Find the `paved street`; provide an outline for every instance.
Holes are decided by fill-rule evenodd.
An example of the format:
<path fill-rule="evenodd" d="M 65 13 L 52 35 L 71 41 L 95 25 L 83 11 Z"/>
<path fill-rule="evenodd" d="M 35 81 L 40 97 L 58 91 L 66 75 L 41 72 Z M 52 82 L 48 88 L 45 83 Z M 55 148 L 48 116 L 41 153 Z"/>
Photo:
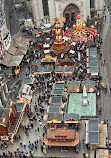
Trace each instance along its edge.
<path fill-rule="evenodd" d="M 105 59 L 105 64 L 102 64 L 101 68 L 101 72 L 103 76 L 103 81 L 108 88 L 107 92 L 102 91 L 101 94 L 101 102 L 103 110 L 102 113 L 101 120 L 105 120 L 108 119 L 108 135 L 110 140 L 111 138 L 111 116 L 110 118 L 111 112 L 111 97 L 110 93 L 111 83 L 111 73 L 110 69 L 111 65 L 110 63 L 111 59 L 111 52 L 110 54 L 111 46 L 110 42 L 111 40 L 111 34 L 110 19 L 110 15 L 108 11 L 108 10 L 107 8 L 105 12 L 106 18 L 106 22 L 104 19 L 104 24 L 102 34 L 103 43 L 102 48 L 103 55 L 102 60 L 103 62 Z"/>
<path fill-rule="evenodd" d="M 100 119 L 100 121 L 104 121 L 108 119 L 109 120 L 108 127 L 108 131 L 109 139 L 111 139 L 111 116 L 110 118 L 111 112 L 111 97 L 110 93 L 111 83 L 111 73 L 110 69 L 111 53 L 110 54 L 111 46 L 110 42 L 111 40 L 111 35 L 110 20 L 110 16 L 108 10 L 107 8 L 105 13 L 106 17 L 106 22 L 104 19 L 104 24 L 102 34 L 103 43 L 101 47 L 101 50 L 103 54 L 102 58 L 101 60 L 98 54 L 99 61 L 100 71 L 103 77 L 102 82 L 104 82 L 105 86 L 107 86 L 107 92 L 103 90 L 101 90 L 101 96 L 97 96 L 97 113 Z M 9 144 L 9 148 L 0 151 L 0 154 L 4 152 L 8 153 L 8 150 L 13 151 L 18 149 L 16 148 L 18 148 L 24 152 L 26 152 L 27 151 L 29 155 L 28 141 L 29 142 L 30 140 L 32 144 L 36 140 L 40 141 L 38 143 L 37 150 L 34 150 L 34 154 L 32 155 L 42 157 L 40 156 L 47 157 L 51 156 L 56 157 L 70 157 L 81 158 L 83 153 L 85 149 L 82 144 L 81 147 L 81 149 L 79 153 L 78 154 L 73 151 L 74 150 L 65 151 L 61 152 L 58 148 L 58 150 L 51 150 L 51 149 L 47 151 L 47 155 L 44 155 L 42 151 L 41 153 L 41 144 L 43 137 L 43 127 L 45 123 L 46 122 L 42 121 L 42 127 L 39 122 L 38 120 L 39 118 L 38 116 L 37 119 L 34 123 L 34 128 L 31 128 L 29 131 L 29 135 L 26 135 L 23 129 L 24 128 L 20 128 L 18 134 L 17 132 L 17 136 L 20 135 L 21 137 L 21 141 L 24 143 L 26 143 L 26 148 L 21 147 L 20 144 L 20 140 L 17 142 L 16 140 L 15 143 L 10 145 Z M 10 26 L 11 34 L 14 35 L 13 38 L 21 36 L 24 37 L 24 36 L 25 35 L 20 32 L 17 34 L 19 27 L 17 23 L 14 24 L 14 16 L 16 21 L 16 16 L 13 12 L 10 18 Z M 25 77 L 26 72 L 28 72 L 27 64 L 23 66 L 20 72 L 19 77 L 20 80 L 23 80 Z M 82 121 L 81 126 L 82 124 L 82 127 L 80 131 L 80 137 L 81 143 L 85 136 L 85 130 L 84 121 Z M 14 81 L 13 77 L 10 83 L 9 82 L 9 87 L 13 87 L 11 89 L 16 85 L 17 80 L 18 81 L 17 77 Z M 36 101 L 36 98 L 34 94 L 33 99 L 31 105 L 33 113 L 36 115 L 36 114 L 34 110 L 34 106 Z M 28 118 L 26 114 L 24 116 L 24 123 L 25 125 L 28 124 Z M 102 108 L 102 113 L 98 113 L 98 107 L 101 106 Z M 36 132 L 35 129 L 36 131 L 38 126 L 40 128 L 40 132 Z M 12 0 L 9 6 L 10 9 L 11 7 Z M 7 0 L 7 5 L 9 4 L 9 0 Z M 103 64 L 104 58 L 105 60 L 105 64 Z"/>

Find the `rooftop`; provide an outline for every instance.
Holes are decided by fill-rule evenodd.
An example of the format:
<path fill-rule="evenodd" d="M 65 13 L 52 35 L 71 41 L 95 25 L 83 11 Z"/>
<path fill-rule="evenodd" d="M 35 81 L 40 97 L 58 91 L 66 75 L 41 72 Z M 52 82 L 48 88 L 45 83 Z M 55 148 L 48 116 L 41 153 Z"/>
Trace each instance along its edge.
<path fill-rule="evenodd" d="M 59 128 L 55 129 L 47 129 L 47 139 L 63 139 L 61 140 L 65 139 L 72 140 L 70 139 L 75 139 L 75 130 L 64 129 L 62 128 Z"/>
<path fill-rule="evenodd" d="M 63 95 L 63 90 L 61 89 L 54 89 L 52 93 L 54 95 Z"/>
<path fill-rule="evenodd" d="M 82 94 L 76 93 L 74 94 L 70 94 L 69 98 L 68 113 L 72 113 L 79 114 L 80 118 L 82 116 L 87 116 L 85 117 L 90 116 L 96 116 L 96 94 L 94 93 L 88 93 L 88 97 L 89 105 L 87 106 L 82 106 L 83 97 Z"/>
<path fill-rule="evenodd" d="M 64 83 L 57 83 L 54 85 L 54 89 L 64 89 Z"/>

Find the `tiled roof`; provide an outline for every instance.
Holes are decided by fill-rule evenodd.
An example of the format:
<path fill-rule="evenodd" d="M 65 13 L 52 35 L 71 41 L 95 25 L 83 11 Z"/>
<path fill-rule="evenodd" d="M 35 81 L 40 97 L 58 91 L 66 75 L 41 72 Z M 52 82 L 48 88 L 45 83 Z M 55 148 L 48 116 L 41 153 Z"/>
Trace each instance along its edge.
<path fill-rule="evenodd" d="M 66 139 L 70 139 L 68 140 L 72 139 L 75 139 L 75 130 L 72 130 L 59 128 L 57 129 L 47 129 L 47 139 L 63 139 L 61 140 Z"/>
<path fill-rule="evenodd" d="M 69 113 L 70 114 L 66 113 L 64 117 L 65 122 L 67 119 L 67 121 L 71 119 L 75 120 L 79 120 L 80 119 L 79 114 Z"/>
<path fill-rule="evenodd" d="M 63 119 L 63 115 L 58 113 L 49 113 L 48 116 L 47 121 L 58 120 L 58 121 L 62 121 Z"/>
<path fill-rule="evenodd" d="M 89 80 L 85 80 L 87 81 L 82 81 L 82 86 L 87 85 L 91 85 L 95 86 L 96 85 L 95 81 Z"/>
<path fill-rule="evenodd" d="M 75 80 L 67 82 L 67 86 L 70 85 L 75 85 L 80 86 L 80 81 L 73 81 Z"/>

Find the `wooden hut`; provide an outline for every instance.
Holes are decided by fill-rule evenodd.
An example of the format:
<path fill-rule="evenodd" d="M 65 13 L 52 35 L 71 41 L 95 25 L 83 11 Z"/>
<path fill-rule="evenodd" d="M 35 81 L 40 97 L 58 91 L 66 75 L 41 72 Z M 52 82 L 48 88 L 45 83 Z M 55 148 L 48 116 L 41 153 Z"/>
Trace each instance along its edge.
<path fill-rule="evenodd" d="M 91 76 L 98 76 L 99 74 L 99 68 L 97 67 L 91 68 L 93 67 L 87 69 L 87 73 L 91 74 Z"/>
<path fill-rule="evenodd" d="M 64 68 L 64 72 L 65 76 L 73 76 L 74 71 L 74 67 L 72 66 L 65 66 Z"/>
<path fill-rule="evenodd" d="M 64 123 L 68 126 L 76 125 L 77 124 L 78 125 L 79 124 L 79 120 L 80 120 L 79 114 L 70 113 L 66 113 L 64 117 Z"/>
<path fill-rule="evenodd" d="M 41 75 L 43 70 L 43 67 L 36 67 L 34 70 L 33 74 L 36 75 Z"/>
<path fill-rule="evenodd" d="M 36 68 L 36 67 L 40 67 L 41 65 L 41 59 L 36 59 L 32 61 L 32 70 Z"/>
<path fill-rule="evenodd" d="M 68 66 L 73 66 L 74 64 L 74 62 L 72 58 L 64 58 L 59 60 L 59 65 L 63 66 L 67 65 Z"/>
<path fill-rule="evenodd" d="M 55 69 L 55 74 L 63 74 L 64 72 L 64 67 L 62 66 L 56 66 Z"/>
<path fill-rule="evenodd" d="M 87 146 L 91 149 L 93 149 L 99 145 L 99 119 L 92 119 L 88 121 L 86 121 L 86 142 L 85 142 Z"/>
<path fill-rule="evenodd" d="M 96 82 L 91 80 L 85 80 L 87 81 L 82 81 L 82 88 L 83 90 L 84 86 L 86 87 L 86 91 L 89 92 L 96 92 Z"/>
<path fill-rule="evenodd" d="M 55 83 L 53 87 L 53 89 L 64 89 L 65 82 L 63 81 L 59 81 Z"/>
<path fill-rule="evenodd" d="M 80 81 L 76 81 L 72 80 L 74 81 L 68 81 L 67 84 L 67 92 L 79 92 L 80 86 Z"/>

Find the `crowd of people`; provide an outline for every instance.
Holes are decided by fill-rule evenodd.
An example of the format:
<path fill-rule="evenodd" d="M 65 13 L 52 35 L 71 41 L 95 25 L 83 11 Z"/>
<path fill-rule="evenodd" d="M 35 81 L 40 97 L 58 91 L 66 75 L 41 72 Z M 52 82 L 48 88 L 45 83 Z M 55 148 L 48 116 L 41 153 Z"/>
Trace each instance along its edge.
<path fill-rule="evenodd" d="M 29 141 L 28 144 L 24 141 L 23 140 L 20 135 L 15 135 L 13 139 L 14 144 L 15 143 L 19 141 L 19 147 L 15 150 L 17 151 L 11 151 L 8 149 L 8 153 L 4 152 L 4 148 L 8 148 L 10 144 L 5 142 L 1 142 L 1 148 L 3 151 L 3 155 L 0 156 L 1 157 L 12 157 L 14 156 L 15 158 L 20 157 L 26 158 L 27 157 L 33 157 L 33 153 L 37 151 L 40 147 L 41 151 L 41 152 L 45 151 L 44 154 L 46 154 L 46 148 L 43 141 L 46 131 L 46 126 L 44 120 L 44 116 L 46 112 L 47 108 L 49 104 L 49 99 L 51 95 L 51 92 L 53 84 L 58 81 L 65 81 L 65 83 L 69 80 L 76 80 L 74 79 L 81 81 L 85 80 L 89 77 L 90 78 L 87 73 L 87 64 L 86 66 L 87 56 L 86 52 L 87 46 L 88 48 L 87 43 L 82 43 L 79 41 L 75 46 L 71 46 L 71 49 L 76 53 L 72 54 L 68 52 L 61 57 L 61 59 L 68 58 L 72 58 L 74 62 L 75 72 L 72 78 L 64 75 L 55 75 L 54 71 L 52 74 L 40 75 L 35 76 L 35 80 L 33 88 L 34 92 L 33 97 L 34 102 L 31 103 L 31 106 L 27 105 L 25 113 L 28 120 L 26 122 L 22 122 L 20 126 L 21 130 L 24 131 L 24 132 L 26 136 Z M 47 44 L 47 42 L 51 46 L 55 38 L 54 32 L 51 30 L 49 33 L 41 34 L 41 36 L 38 40 L 30 42 L 28 53 L 31 51 L 31 56 L 29 64 L 34 60 L 37 59 L 42 59 L 45 55 L 43 51 L 43 44 Z M 29 135 L 32 131 L 38 134 L 38 138 L 35 138 L 35 142 L 31 142 L 31 140 L 29 140 Z M 100 46 L 102 42 L 101 38 L 98 43 L 98 47 L 97 48 L 100 55 Z M 50 38 L 50 40 L 46 40 L 46 38 Z M 78 57 L 79 52 L 80 54 L 80 58 Z M 26 76 L 30 75 L 26 73 Z M 30 65 L 29 66 L 28 64 L 29 68 L 30 70 Z M 22 148 L 23 150 L 20 149 Z"/>

